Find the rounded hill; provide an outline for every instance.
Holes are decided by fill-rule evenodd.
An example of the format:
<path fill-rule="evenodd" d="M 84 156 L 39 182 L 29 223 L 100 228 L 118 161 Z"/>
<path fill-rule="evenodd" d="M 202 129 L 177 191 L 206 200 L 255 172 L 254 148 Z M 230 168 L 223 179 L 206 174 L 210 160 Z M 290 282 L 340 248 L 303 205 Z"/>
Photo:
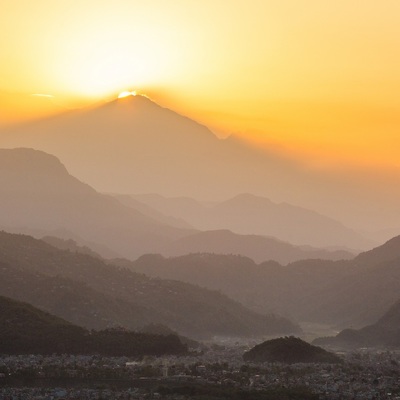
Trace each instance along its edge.
<path fill-rule="evenodd" d="M 257 362 L 279 362 L 292 364 L 293 363 L 340 363 L 341 359 L 336 355 L 321 348 L 310 344 L 298 338 L 292 336 L 290 337 L 285 337 L 269 340 L 257 345 L 243 355 L 243 359 L 246 361 Z"/>

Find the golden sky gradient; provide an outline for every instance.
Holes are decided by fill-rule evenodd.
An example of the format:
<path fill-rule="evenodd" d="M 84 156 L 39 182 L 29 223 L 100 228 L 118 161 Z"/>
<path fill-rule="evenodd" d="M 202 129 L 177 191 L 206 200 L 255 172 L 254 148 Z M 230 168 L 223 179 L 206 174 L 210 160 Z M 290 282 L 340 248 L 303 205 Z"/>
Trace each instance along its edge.
<path fill-rule="evenodd" d="M 305 158 L 310 165 L 324 168 L 348 163 L 386 168 L 400 165 L 400 0 L 375 1 L 325 0 L 168 0 L 116 0 L 112 1 L 82 0 L 2 0 L 0 18 L 0 122 L 7 123 L 108 99 L 125 90 L 136 90 L 148 95 L 157 102 L 203 122 L 219 134 L 238 133 L 261 145 L 266 144 L 288 153 Z M 43 93 L 54 97 L 31 96 Z"/>

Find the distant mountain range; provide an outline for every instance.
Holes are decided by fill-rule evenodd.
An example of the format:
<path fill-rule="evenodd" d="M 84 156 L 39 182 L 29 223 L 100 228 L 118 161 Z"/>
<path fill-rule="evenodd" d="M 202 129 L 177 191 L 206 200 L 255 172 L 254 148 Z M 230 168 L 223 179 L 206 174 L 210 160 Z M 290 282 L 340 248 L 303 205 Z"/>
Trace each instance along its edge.
<path fill-rule="evenodd" d="M 16 235 L 0 232 L 0 294 L 29 303 L 78 325 L 96 329 L 121 326 L 131 329 L 138 329 L 151 323 L 162 324 L 190 337 L 231 336 L 258 336 L 299 331 L 299 327 L 284 318 L 273 315 L 265 316 L 251 311 L 240 304 L 217 292 L 204 289 L 182 282 L 155 279 L 107 264 L 98 258 L 65 250 L 60 250 L 44 242 L 25 235 Z"/>
<path fill-rule="evenodd" d="M 273 260 L 285 264 L 298 260 L 309 259 L 318 259 L 337 260 L 353 258 L 355 256 L 351 252 L 342 250 L 328 250 L 313 248 L 309 246 L 305 247 L 295 246 L 271 237 L 266 237 L 254 235 L 244 235 L 236 234 L 228 230 L 215 230 L 190 234 L 174 241 L 160 251 L 163 255 L 170 256 L 176 256 L 185 255 L 191 253 L 202 253 L 207 252 L 217 254 L 232 255 L 242 255 L 250 258 L 257 262 L 262 262 L 266 260 Z"/>
<path fill-rule="evenodd" d="M 248 235 L 271 236 L 296 245 L 308 245 L 320 247 L 344 247 L 356 249 L 370 248 L 373 242 L 363 237 L 359 234 L 334 220 L 310 210 L 284 203 L 277 204 L 266 198 L 246 193 L 238 195 L 226 201 L 211 203 L 197 201 L 188 197 L 168 198 L 155 194 L 124 196 L 115 196 L 125 204 L 136 207 L 138 201 L 167 216 L 186 221 L 192 227 L 202 230 L 214 230 L 227 229 L 239 234 Z"/>
<path fill-rule="evenodd" d="M 55 157 L 42 152 L 29 149 L 20 149 L 8 150 L 0 149 L 0 197 L 2 206 L 0 210 L 0 225 L 3 229 L 47 235 L 56 232 L 64 232 L 65 237 L 76 235 L 109 248 L 116 254 L 134 258 L 146 252 L 150 252 L 170 241 L 187 235 L 191 231 L 176 228 L 160 223 L 129 207 L 124 206 L 114 198 L 99 193 L 70 175 L 62 164 Z M 101 245 L 98 250 L 102 252 Z"/>
<path fill-rule="evenodd" d="M 0 156 L 0 227 L 8 231 L 32 234 L 37 237 L 46 236 L 57 236 L 66 239 L 74 238 L 80 245 L 85 245 L 105 257 L 116 257 L 120 256 L 133 259 L 147 253 L 161 253 L 167 255 L 177 255 L 201 251 L 242 254 L 254 258 L 258 261 L 274 259 L 284 263 L 300 259 L 319 257 L 329 259 L 349 258 L 353 256 L 346 252 L 300 248 L 275 239 L 258 236 L 242 236 L 223 230 L 219 231 L 200 233 L 182 220 L 172 217 L 167 217 L 145 205 L 138 204 L 136 208 L 123 204 L 115 198 L 97 192 L 92 188 L 70 175 L 57 158 L 48 154 L 30 149 L 0 149 Z"/>
<path fill-rule="evenodd" d="M 0 296 L 0 354 L 62 354 L 66 353 L 73 354 L 101 354 L 111 356 L 135 356 L 173 354 L 184 354 L 188 351 L 176 335 L 165 336 L 161 335 L 138 333 L 120 330 L 94 331 L 89 331 L 38 309 L 29 304 L 20 302 Z"/>
<path fill-rule="evenodd" d="M 400 287 L 400 235 L 381 246 L 361 254 L 352 260 L 340 261 L 330 261 L 319 259 L 298 261 L 285 266 L 271 261 L 258 264 L 246 257 L 210 254 L 206 253 L 167 258 L 157 255 L 146 255 L 133 262 L 121 260 L 115 261 L 122 266 L 155 277 L 180 280 L 220 291 L 238 300 L 247 306 L 259 312 L 273 312 L 291 317 L 299 321 L 318 322 L 345 327 L 360 327 L 374 322 L 398 299 Z"/>
<path fill-rule="evenodd" d="M 223 140 L 219 139 L 206 127 L 169 109 L 163 108 L 146 97 L 137 95 L 116 100 L 84 109 L 67 112 L 53 117 L 12 128 L 3 129 L 0 135 L 0 147 L 29 147 L 45 151 L 60 158 L 72 174 L 102 192 L 130 194 L 135 193 L 159 193 L 171 197 L 186 195 L 199 199 L 228 199 L 240 193 L 252 193 L 269 198 L 281 204 L 280 211 L 290 214 L 292 210 L 281 203 L 287 202 L 305 207 L 333 217 L 348 225 L 377 231 L 378 240 L 382 241 L 388 237 L 382 230 L 400 227 L 399 208 L 400 192 L 395 185 L 389 184 L 397 175 L 367 176 L 361 172 L 351 171 L 337 175 L 330 171 L 305 167 L 287 157 L 279 155 L 273 150 L 269 151 L 256 149 L 233 135 Z M 232 227 L 208 227 L 202 229 L 241 228 L 237 233 L 256 234 L 263 232 L 259 225 L 254 228 L 260 231 L 249 232 L 242 220 L 229 218 Z M 317 228 L 322 221 L 314 215 L 308 215 L 308 221 L 313 220 L 312 227 Z M 335 238 L 342 228 L 331 223 L 330 232 Z M 370 246 L 342 242 L 337 244 L 364 249 Z M 293 233 L 293 238 L 277 236 L 283 239 L 306 245 L 306 240 L 298 242 L 293 240 L 298 234 Z M 319 244 L 331 238 L 328 235 L 321 237 Z M 226 222 L 227 215 L 222 213 L 220 222 Z M 344 237 L 349 239 L 353 236 L 348 230 Z M 295 218 L 289 226 L 295 231 Z M 239 205 L 225 204 L 223 209 Z M 273 237 L 280 228 L 274 226 Z"/>

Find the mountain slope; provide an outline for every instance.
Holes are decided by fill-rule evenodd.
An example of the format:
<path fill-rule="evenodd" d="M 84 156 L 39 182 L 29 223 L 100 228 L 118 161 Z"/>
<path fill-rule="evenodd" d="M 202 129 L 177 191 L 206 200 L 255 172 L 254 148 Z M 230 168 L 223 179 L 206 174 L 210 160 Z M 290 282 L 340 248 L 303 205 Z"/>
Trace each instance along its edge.
<path fill-rule="evenodd" d="M 332 282 L 311 297 L 306 298 L 308 302 L 313 305 L 302 317 L 308 320 L 319 321 L 327 323 L 340 323 L 340 327 L 360 327 L 374 322 L 397 300 L 400 287 L 400 236 L 397 236 L 386 243 L 370 251 L 361 254 L 349 263 L 348 275 Z"/>
<path fill-rule="evenodd" d="M 18 149 L 8 150 L 0 149 L 0 197 L 2 206 L 0 210 L 0 227 L 23 231 L 37 230 L 49 233 L 62 230 L 72 232 L 71 235 L 77 235 L 87 240 L 107 246 L 116 253 L 127 257 L 134 258 L 144 253 L 153 251 L 171 240 L 185 235 L 191 231 L 176 228 L 160 222 L 133 209 L 125 206 L 113 198 L 99 193 L 89 186 L 72 177 L 58 159 L 46 153 L 29 149 Z"/>
<path fill-rule="evenodd" d="M 379 247 L 361 254 L 353 260 L 331 261 L 318 259 L 298 261 L 283 266 L 275 262 L 265 262 L 258 264 L 248 258 L 230 255 L 220 255 L 201 253 L 177 257 L 165 258 L 158 256 L 144 256 L 134 262 L 118 261 L 120 265 L 151 276 L 185 281 L 221 291 L 255 310 L 264 312 L 271 311 L 283 315 L 287 315 L 300 321 L 324 323 L 341 327 L 361 327 L 374 322 L 398 299 L 400 288 L 400 235 Z"/>
<path fill-rule="evenodd" d="M 205 253 L 199 253 L 177 257 L 165 258 L 158 255 L 146 255 L 133 262 L 121 260 L 112 261 L 119 265 L 150 276 L 166 279 L 175 279 L 209 288 L 213 290 L 217 290 L 239 301 L 254 310 L 262 313 L 271 312 L 284 315 L 288 315 L 297 319 L 304 311 L 309 309 L 310 305 L 305 299 L 319 293 L 319 290 L 334 281 L 347 275 L 350 269 L 348 261 L 338 262 L 318 260 L 304 260 L 284 266 L 272 261 L 256 264 L 252 259 L 235 255 L 221 255 Z"/>
<path fill-rule="evenodd" d="M 335 337 L 331 337 L 319 338 L 315 340 L 316 344 L 355 348 L 371 346 L 400 347 L 400 301 L 397 301 L 378 321 L 373 324 L 357 330 L 351 329 L 346 329 L 342 331 Z"/>
<path fill-rule="evenodd" d="M 180 282 L 151 279 L 124 269 L 105 264 L 102 260 L 85 255 L 57 249 L 44 242 L 25 235 L 12 235 L 0 231 L 0 259 L 4 265 L 0 272 L 0 293 L 26 301 L 52 312 L 57 315 L 89 327 L 103 328 L 108 326 L 122 325 L 132 329 L 152 323 L 161 323 L 189 336 L 224 335 L 239 336 L 258 335 L 299 330 L 296 326 L 285 319 L 275 316 L 263 316 L 249 310 L 221 294 Z"/>
<path fill-rule="evenodd" d="M 186 352 L 186 348 L 179 340 L 177 336 L 164 336 L 113 330 L 97 332 L 90 332 L 80 327 L 71 324 L 64 320 L 42 311 L 26 303 L 22 303 L 5 297 L 0 296 L 0 354 L 49 354 L 58 353 L 120 355 L 128 356 L 172 354 L 182 354 Z"/>

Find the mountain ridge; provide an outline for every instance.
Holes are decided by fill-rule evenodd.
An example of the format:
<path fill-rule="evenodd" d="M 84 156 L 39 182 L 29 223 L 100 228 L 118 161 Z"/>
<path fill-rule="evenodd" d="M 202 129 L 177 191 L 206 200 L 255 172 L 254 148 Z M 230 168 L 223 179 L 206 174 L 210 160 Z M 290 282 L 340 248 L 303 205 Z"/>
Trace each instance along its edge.
<path fill-rule="evenodd" d="M 196 198 L 213 199 L 229 198 L 240 192 L 250 192 L 270 198 L 277 202 L 289 201 L 313 209 L 357 227 L 361 215 L 367 219 L 372 229 L 383 229 L 399 223 L 396 203 L 381 196 L 382 191 L 371 192 L 370 188 L 366 188 L 362 179 L 348 184 L 348 175 L 341 177 L 342 182 L 328 172 L 315 171 L 296 161 L 273 150 L 260 150 L 234 135 L 220 140 L 205 126 L 172 110 L 164 108 L 142 96 L 133 96 L 83 109 L 76 110 L 37 122 L 18 127 L 3 129 L 0 138 L 0 147 L 32 147 L 54 154 L 61 158 L 69 171 L 100 191 L 110 193 L 145 193 L 158 192 L 170 196 L 188 195 Z M 386 200 L 384 212 L 376 213 L 377 200 Z M 348 207 L 363 194 L 363 203 L 355 210 Z"/>
<path fill-rule="evenodd" d="M 0 232 L 0 260 L 2 264 L 0 271 L 0 294 L 26 301 L 57 315 L 89 328 L 103 329 L 111 326 L 120 325 L 132 329 L 153 323 L 160 323 L 168 326 L 182 334 L 189 336 L 223 335 L 240 336 L 270 334 L 281 330 L 298 331 L 299 327 L 284 318 L 272 315 L 267 316 L 258 314 L 220 293 L 182 282 L 154 279 L 106 263 L 102 260 L 88 255 L 58 249 L 44 242 L 25 235 L 16 235 Z"/>
<path fill-rule="evenodd" d="M 140 195 L 131 195 L 132 198 L 145 204 L 168 216 L 185 220 L 192 226 L 200 230 L 209 230 L 228 229 L 237 234 L 248 235 L 272 236 L 279 239 L 297 245 L 308 245 L 316 247 L 338 247 L 342 246 L 356 249 L 371 248 L 373 243 L 351 229 L 346 227 L 338 221 L 306 208 L 292 205 L 286 202 L 278 203 L 272 201 L 268 198 L 247 193 L 241 193 L 229 199 L 211 204 L 198 201 L 187 197 L 169 198 L 154 194 Z"/>
<path fill-rule="evenodd" d="M 89 331 L 38 309 L 29 304 L 16 301 L 6 297 L 0 296 L 0 354 L 61 354 L 65 353 L 74 354 L 101 354 L 115 356 L 129 356 L 175 354 L 184 354 L 188 351 L 176 335 L 163 336 L 152 334 L 137 333 L 119 330 Z"/>
<path fill-rule="evenodd" d="M 168 255 L 202 251 L 213 251 L 217 253 L 227 253 L 238 252 L 261 261 L 274 258 L 282 262 L 313 257 L 331 258 L 352 257 L 348 254 L 314 249 L 302 249 L 275 239 L 258 236 L 243 236 L 225 231 L 219 231 L 201 233 L 181 219 L 162 215 L 144 204 L 137 207 L 131 202 L 100 193 L 71 175 L 57 158 L 41 151 L 24 149 L 3 149 L 0 153 L 0 197 L 2 204 L 0 211 L 0 228 L 16 232 L 47 236 L 56 236 L 59 231 L 63 239 L 73 239 L 81 245 L 88 245 L 92 242 L 97 253 L 105 257 L 122 257 L 133 259 L 147 253 L 161 253 Z"/>

